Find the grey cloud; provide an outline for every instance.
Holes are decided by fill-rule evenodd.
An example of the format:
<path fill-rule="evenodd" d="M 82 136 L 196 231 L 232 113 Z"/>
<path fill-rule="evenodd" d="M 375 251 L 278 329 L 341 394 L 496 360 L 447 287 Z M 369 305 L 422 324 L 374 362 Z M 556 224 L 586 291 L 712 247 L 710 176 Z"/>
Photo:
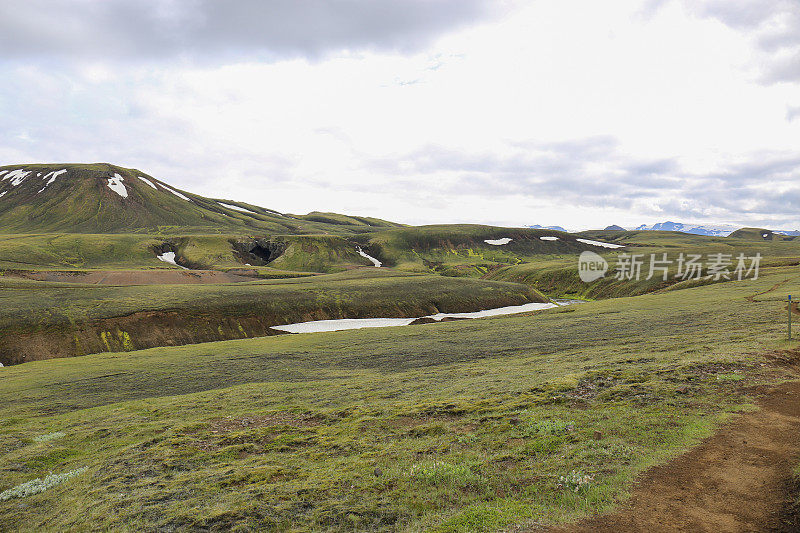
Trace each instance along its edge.
<path fill-rule="evenodd" d="M 686 172 L 677 159 L 635 160 L 620 152 L 613 138 L 599 137 L 567 143 L 516 143 L 514 152 L 506 155 L 465 153 L 437 146 L 429 146 L 414 152 L 371 162 L 368 168 L 393 176 L 406 187 L 411 176 L 426 184 L 427 190 L 439 195 L 527 196 L 565 205 L 633 209 L 646 214 L 696 220 L 719 218 L 719 212 L 730 222 L 749 220 L 755 223 L 780 218 L 788 224 L 797 224 L 800 199 L 800 158 L 797 154 L 777 153 L 752 154 L 751 159 L 708 174 Z"/>
<path fill-rule="evenodd" d="M 316 57 L 335 51 L 382 50 L 411 51 L 420 49 L 445 32 L 484 20 L 503 11 L 507 3 L 490 0 L 114 0 L 92 1 L 55 0 L 5 0 L 0 5 L 0 48 L 4 60 L 36 57 L 94 59 L 148 59 L 164 57 L 199 59 L 229 54 L 251 54 L 262 59 L 276 59 L 295 56 Z"/>
<path fill-rule="evenodd" d="M 800 1 L 791 0 L 649 0 L 645 13 L 650 15 L 660 7 L 672 1 L 681 1 L 687 10 L 701 17 L 713 18 L 732 28 L 751 35 L 763 53 L 763 66 L 762 81 L 768 84 L 783 82 L 800 82 Z"/>
<path fill-rule="evenodd" d="M 800 106 L 797 107 L 787 106 L 786 120 L 790 122 L 794 120 L 799 117 L 800 117 Z"/>

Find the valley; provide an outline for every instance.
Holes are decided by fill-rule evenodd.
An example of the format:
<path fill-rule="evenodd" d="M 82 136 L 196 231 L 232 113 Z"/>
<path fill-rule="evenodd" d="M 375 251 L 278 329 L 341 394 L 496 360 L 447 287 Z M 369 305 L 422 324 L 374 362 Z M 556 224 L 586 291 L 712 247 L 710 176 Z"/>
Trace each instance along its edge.
<path fill-rule="evenodd" d="M 685 454 L 761 408 L 762 397 L 799 378 L 798 342 L 786 339 L 786 295 L 800 292 L 800 242 L 761 228 L 744 228 L 725 238 L 664 231 L 595 230 L 573 234 L 554 229 L 459 225 L 407 226 L 372 218 L 323 213 L 292 215 L 232 200 L 213 200 L 182 191 L 140 171 L 107 165 L 30 165 L 0 168 L 0 411 L 0 529 L 52 531 L 99 529 L 313 531 L 537 531 L 620 523 L 653 495 L 636 491 L 653 480 L 653 467 L 687 460 Z M 790 532 L 795 516 L 792 466 L 800 462 L 789 445 L 775 456 L 785 465 L 752 490 L 771 490 L 773 504 L 753 515 L 737 516 L 735 495 L 720 503 L 716 512 L 747 530 L 762 520 Z M 633 256 L 648 261 L 721 254 L 732 262 L 720 276 L 687 276 L 682 261 L 669 260 L 657 275 L 621 276 L 614 271 Z M 588 283 L 580 279 L 579 257 L 588 252 L 609 266 L 605 276 Z M 739 280 L 732 271 L 738 257 L 758 260 L 759 271 Z M 61 212 L 57 206 L 80 199 L 82 204 Z"/>

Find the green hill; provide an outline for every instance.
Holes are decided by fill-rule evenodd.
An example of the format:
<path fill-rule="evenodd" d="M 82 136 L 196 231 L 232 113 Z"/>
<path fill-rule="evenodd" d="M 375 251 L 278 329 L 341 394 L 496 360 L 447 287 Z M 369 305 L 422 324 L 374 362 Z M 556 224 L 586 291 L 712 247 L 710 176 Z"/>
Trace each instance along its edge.
<path fill-rule="evenodd" d="M 781 241 L 786 240 L 790 241 L 795 239 L 795 236 L 787 236 L 767 229 L 746 227 L 735 231 L 730 234 L 729 237 L 756 241 L 775 241 L 773 240 Z"/>
<path fill-rule="evenodd" d="M 386 229 L 357 237 L 373 255 L 390 266 L 409 271 L 426 271 L 455 276 L 483 276 L 491 269 L 499 266 L 516 264 L 533 259 L 539 260 L 545 257 L 557 257 L 563 255 L 576 255 L 586 250 L 603 251 L 604 247 L 578 240 L 582 237 L 552 229 L 510 228 L 470 224 L 433 225 Z"/>
<path fill-rule="evenodd" d="M 250 232 L 254 231 L 278 234 L 348 234 L 400 226 L 380 219 L 349 217 L 333 214 L 286 215 L 273 210 L 241 202 L 208 198 L 175 188 L 139 170 L 102 163 L 98 164 L 41 164 L 0 166 L 0 233 L 56 232 L 75 233 L 162 233 L 195 231 L 216 233 Z"/>

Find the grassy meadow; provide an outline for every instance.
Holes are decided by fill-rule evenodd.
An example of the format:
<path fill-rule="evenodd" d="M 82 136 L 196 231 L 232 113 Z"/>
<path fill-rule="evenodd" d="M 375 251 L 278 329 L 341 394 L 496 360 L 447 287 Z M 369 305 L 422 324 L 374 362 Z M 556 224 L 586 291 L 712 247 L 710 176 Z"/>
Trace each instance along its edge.
<path fill-rule="evenodd" d="M 786 379 L 785 369 L 770 365 L 764 353 L 798 345 L 785 340 L 786 294 L 800 292 L 800 276 L 793 267 L 772 267 L 758 279 L 579 304 L 527 315 L 392 328 L 258 338 L 36 362 L 0 369 L 0 530 L 305 531 L 497 531 L 540 523 L 557 523 L 611 508 L 627 492 L 634 475 L 697 442 L 734 413 L 752 409 L 752 386 Z"/>

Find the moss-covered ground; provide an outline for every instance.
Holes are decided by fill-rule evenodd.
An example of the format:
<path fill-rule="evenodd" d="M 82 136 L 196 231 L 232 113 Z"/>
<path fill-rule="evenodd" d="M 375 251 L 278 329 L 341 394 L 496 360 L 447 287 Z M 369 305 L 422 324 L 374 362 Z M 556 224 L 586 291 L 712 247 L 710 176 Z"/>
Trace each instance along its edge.
<path fill-rule="evenodd" d="M 780 367 L 771 366 L 763 353 L 797 346 L 785 340 L 786 294 L 800 291 L 800 278 L 795 267 L 773 268 L 756 281 L 731 282 L 648 295 L 592 302 L 530 315 L 383 329 L 272 337 L 36 362 L 0 369 L 0 492 L 52 474 L 79 472 L 38 494 L 0 501 L 0 530 L 273 530 L 500 531 L 519 525 L 560 522 L 608 508 L 626 494 L 634 475 L 697 442 L 733 413 L 752 408 L 751 387 L 787 378 Z"/>

